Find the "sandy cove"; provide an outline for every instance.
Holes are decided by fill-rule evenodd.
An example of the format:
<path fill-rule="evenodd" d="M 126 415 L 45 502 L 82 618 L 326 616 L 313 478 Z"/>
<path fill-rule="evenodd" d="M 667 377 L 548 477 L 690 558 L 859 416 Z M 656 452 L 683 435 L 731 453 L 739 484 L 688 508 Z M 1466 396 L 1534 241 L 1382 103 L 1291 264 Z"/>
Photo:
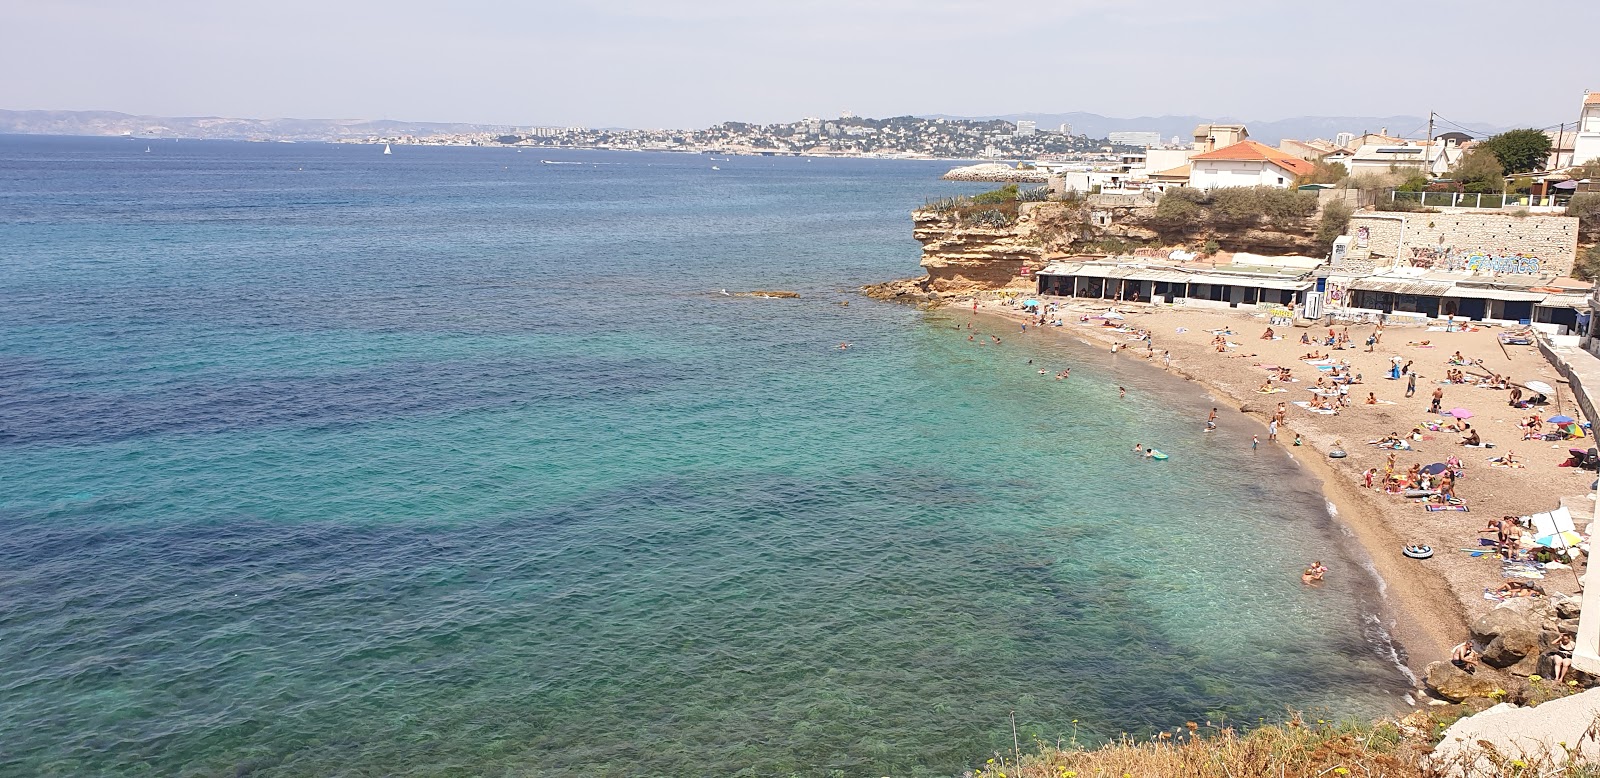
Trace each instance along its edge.
<path fill-rule="evenodd" d="M 1473 557 L 1459 549 L 1476 548 L 1487 520 L 1509 514 L 1524 515 L 1555 508 L 1560 497 L 1578 498 L 1585 507 L 1593 472 L 1557 466 L 1567 459 L 1568 442 L 1523 441 L 1517 422 L 1532 412 L 1509 407 L 1507 391 L 1441 383 L 1454 352 L 1482 361 L 1482 368 L 1462 367 L 1470 373 L 1499 373 L 1519 382 L 1538 380 L 1558 387 L 1558 397 L 1540 414 L 1547 418 L 1559 412 L 1581 418 L 1581 413 L 1557 374 L 1534 346 L 1500 346 L 1497 336 L 1506 330 L 1491 327 L 1472 332 L 1429 331 L 1418 325 L 1384 325 L 1380 344 L 1369 354 L 1364 344 L 1374 325 L 1350 325 L 1351 348 L 1331 351 L 1333 358 L 1350 363 L 1363 382 L 1350 387 L 1351 407 L 1325 416 L 1292 405 L 1276 445 L 1287 446 L 1296 461 L 1322 481 L 1324 494 L 1375 565 L 1396 615 L 1396 631 L 1414 673 L 1432 661 L 1448 657 L 1451 646 L 1467 637 L 1469 622 L 1494 606 L 1482 593 L 1503 583 L 1493 554 Z M 1191 309 L 1123 303 L 1117 306 L 1128 328 L 1150 331 L 1153 351 L 1113 328 L 1080 324 L 1080 315 L 1106 312 L 1108 305 L 1043 298 L 1063 304 L 1062 327 L 1028 325 L 1028 333 L 1127 345 L 1121 354 L 1197 382 L 1223 403 L 1267 423 L 1278 403 L 1308 400 L 1319 371 L 1300 358 L 1314 350 L 1330 355 L 1329 347 L 1300 344 L 1301 333 L 1327 338 L 1328 327 L 1274 326 L 1281 339 L 1261 340 L 1269 319 L 1251 310 Z M 1423 421 L 1440 418 L 1428 410 L 1434 388 L 1444 389 L 1443 409 L 1466 408 L 1474 414 L 1469 421 L 1493 450 L 1458 446 L 1459 433 L 1429 433 L 1409 451 L 1397 452 L 1397 469 L 1459 457 L 1466 468 L 1455 493 L 1466 500 L 1471 512 L 1427 512 L 1416 502 L 1362 486 L 1362 472 L 1373 467 L 1383 470 L 1389 452 L 1367 443 L 1392 432 L 1404 434 Z M 1269 373 L 1260 364 L 1292 367 L 1298 381 L 1285 393 L 1262 394 L 1258 390 Z M 1406 381 L 1386 379 L 1392 356 L 1411 361 L 1418 378 L 1415 397 L 1405 398 Z M 1032 319 L 993 295 L 983 295 L 978 310 L 1019 321 Z M 1539 582 L 1550 592 L 1577 593 L 1576 574 L 1558 570 Z M 1427 544 L 1436 550 L 1432 560 L 1414 561 L 1399 553 L 1406 544 Z M 1491 467 L 1486 460 L 1512 451 L 1527 464 L 1522 470 Z M 1228 353 L 1216 353 L 1212 330 L 1232 329 Z M 1350 456 L 1335 460 L 1325 456 L 1340 441 Z M 954 310 L 971 310 L 971 299 L 953 304 Z M 1570 442 L 1571 447 L 1589 448 L 1589 439 Z M 1369 391 L 1383 404 L 1364 404 Z M 1001 336 L 1016 336 L 1019 325 L 1008 328 Z M 1292 448 L 1296 432 L 1306 445 Z"/>

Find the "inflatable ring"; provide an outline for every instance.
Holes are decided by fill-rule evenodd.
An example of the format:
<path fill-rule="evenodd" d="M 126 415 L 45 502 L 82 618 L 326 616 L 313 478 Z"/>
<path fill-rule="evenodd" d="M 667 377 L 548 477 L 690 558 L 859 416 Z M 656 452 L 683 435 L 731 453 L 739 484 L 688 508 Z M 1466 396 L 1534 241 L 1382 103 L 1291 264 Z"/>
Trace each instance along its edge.
<path fill-rule="evenodd" d="M 1336 459 L 1344 458 L 1348 455 L 1343 449 L 1334 449 L 1328 452 L 1328 457 Z"/>
<path fill-rule="evenodd" d="M 1406 545 L 1403 550 L 1403 555 L 1409 558 L 1421 560 L 1431 558 L 1434 553 L 1430 546 L 1422 545 Z"/>

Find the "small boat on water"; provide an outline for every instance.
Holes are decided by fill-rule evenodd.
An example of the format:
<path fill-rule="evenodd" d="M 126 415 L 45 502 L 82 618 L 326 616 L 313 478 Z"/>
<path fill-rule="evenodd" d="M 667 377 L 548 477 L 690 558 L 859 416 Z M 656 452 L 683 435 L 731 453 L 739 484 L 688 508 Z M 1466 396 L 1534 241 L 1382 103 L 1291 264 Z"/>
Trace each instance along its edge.
<path fill-rule="evenodd" d="M 392 155 L 392 150 L 390 144 L 386 143 L 385 147 L 382 153 L 385 155 Z"/>
<path fill-rule="evenodd" d="M 150 146 L 147 146 L 147 147 L 144 153 L 152 153 L 152 150 Z"/>

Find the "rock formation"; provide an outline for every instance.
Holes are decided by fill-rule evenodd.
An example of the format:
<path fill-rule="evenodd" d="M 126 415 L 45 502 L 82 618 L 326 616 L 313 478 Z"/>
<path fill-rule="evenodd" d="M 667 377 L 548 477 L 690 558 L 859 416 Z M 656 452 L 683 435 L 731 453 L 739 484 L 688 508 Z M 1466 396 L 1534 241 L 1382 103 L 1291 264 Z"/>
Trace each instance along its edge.
<path fill-rule="evenodd" d="M 982 163 L 952 169 L 941 177 L 946 180 L 960 181 L 1015 183 L 1046 183 L 1048 176 L 1044 171 L 1035 169 L 1021 169 L 998 163 Z"/>

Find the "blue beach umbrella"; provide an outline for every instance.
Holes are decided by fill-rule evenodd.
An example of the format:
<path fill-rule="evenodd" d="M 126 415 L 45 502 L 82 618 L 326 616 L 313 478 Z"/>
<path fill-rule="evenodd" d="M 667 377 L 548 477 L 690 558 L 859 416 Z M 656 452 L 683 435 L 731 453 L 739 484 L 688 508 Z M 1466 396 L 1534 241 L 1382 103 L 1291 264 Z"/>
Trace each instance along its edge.
<path fill-rule="evenodd" d="M 1443 472 L 1449 468 L 1443 463 L 1432 463 L 1422 468 L 1421 472 L 1429 474 L 1438 474 Z"/>
<path fill-rule="evenodd" d="M 1558 415 L 1547 419 L 1548 422 L 1558 424 L 1566 424 L 1575 422 L 1577 420 L 1572 417 L 1564 415 Z"/>

